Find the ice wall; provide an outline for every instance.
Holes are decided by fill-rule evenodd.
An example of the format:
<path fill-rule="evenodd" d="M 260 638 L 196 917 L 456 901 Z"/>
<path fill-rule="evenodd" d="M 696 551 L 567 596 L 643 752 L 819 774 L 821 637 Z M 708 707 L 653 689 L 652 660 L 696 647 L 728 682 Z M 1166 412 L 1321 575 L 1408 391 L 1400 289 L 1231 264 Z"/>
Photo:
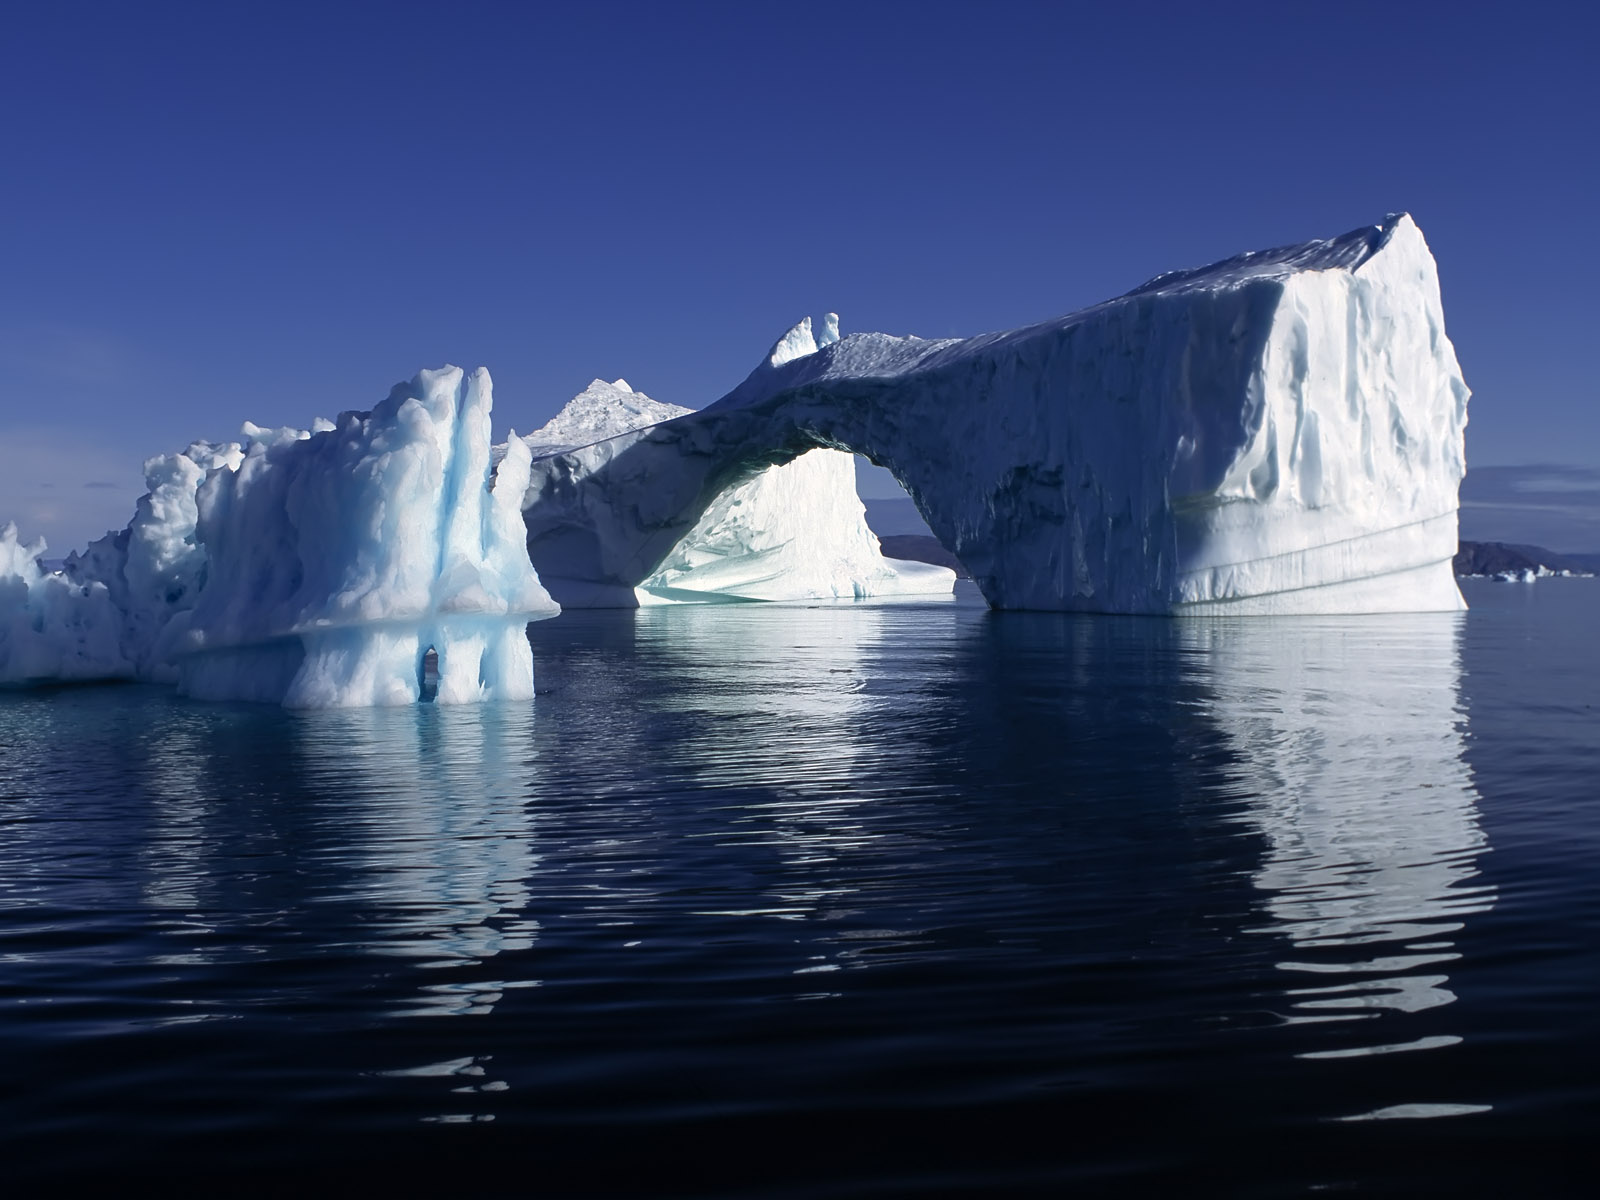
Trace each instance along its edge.
<path fill-rule="evenodd" d="M 854 459 L 847 453 L 816 449 L 782 465 L 766 467 L 717 496 L 636 586 L 601 584 L 587 577 L 572 578 L 568 562 L 542 537 L 530 537 L 530 551 L 546 585 L 568 606 L 621 606 L 749 600 L 786 600 L 950 593 L 955 573 L 940 567 L 886 560 L 868 525 L 855 486 Z M 585 447 L 691 413 L 690 409 L 658 402 L 618 381 L 609 384 L 597 379 L 565 406 L 555 420 L 524 438 L 537 461 L 570 455 L 583 459 Z M 779 340 L 768 360 L 787 362 L 818 350 L 809 317 Z M 550 511 L 541 509 L 543 491 L 529 491 L 529 528 L 541 528 Z M 823 334 L 824 344 L 838 339 L 837 320 L 831 313 Z"/>
<path fill-rule="evenodd" d="M 422 695 L 424 658 L 431 647 L 437 655 L 439 703 L 533 696 L 533 667 L 525 624 L 560 611 L 539 583 L 524 549 L 520 502 L 527 485 L 529 454 L 514 436 L 492 479 L 490 456 L 491 381 L 487 372 L 446 367 L 399 386 L 370 413 L 346 412 L 334 425 L 311 434 L 250 428 L 251 443 L 236 469 L 214 471 L 198 490 L 196 535 L 207 557 L 207 578 L 177 649 L 180 691 L 201 698 L 279 701 L 294 708 L 412 703 Z"/>
<path fill-rule="evenodd" d="M 1209 267 L 1162 276 L 1120 298 L 1023 330 L 941 342 L 871 333 L 818 343 L 805 322 L 784 338 L 744 383 L 710 408 L 540 460 L 533 470 L 528 501 L 529 548 L 543 571 L 597 591 L 639 586 L 725 491 L 815 448 L 855 449 L 896 474 L 941 542 L 961 560 L 995 607 L 1155 613 L 1277 613 L 1454 610 L 1463 606 L 1451 572 L 1468 393 L 1445 331 L 1435 264 L 1419 228 L 1403 213 L 1335 239 L 1243 255 Z"/>

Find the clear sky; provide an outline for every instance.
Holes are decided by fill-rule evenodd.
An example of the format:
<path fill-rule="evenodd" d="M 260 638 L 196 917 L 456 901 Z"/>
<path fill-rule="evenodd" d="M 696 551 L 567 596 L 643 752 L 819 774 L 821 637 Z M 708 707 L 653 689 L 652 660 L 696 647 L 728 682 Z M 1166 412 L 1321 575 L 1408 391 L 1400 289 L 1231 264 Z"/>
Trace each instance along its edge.
<path fill-rule="evenodd" d="M 1600 196 L 1600 20 L 1593 5 L 1106 3 L 364 3 L 16 3 L 0 11 L 0 512 L 62 553 L 130 516 L 144 456 L 234 435 L 243 420 L 288 425 L 371 405 L 423 365 L 488 365 L 496 381 L 496 433 L 538 426 L 594 376 L 622 377 L 659 399 L 700 407 L 736 384 L 795 318 L 835 309 L 846 331 L 966 335 L 1036 321 L 1121 293 L 1159 272 L 1262 247 L 1340 233 L 1402 208 L 1414 213 L 1439 260 L 1449 329 L 1472 389 L 1469 464 L 1600 463 L 1600 391 L 1592 365 L 1600 308 L 1589 275 Z"/>

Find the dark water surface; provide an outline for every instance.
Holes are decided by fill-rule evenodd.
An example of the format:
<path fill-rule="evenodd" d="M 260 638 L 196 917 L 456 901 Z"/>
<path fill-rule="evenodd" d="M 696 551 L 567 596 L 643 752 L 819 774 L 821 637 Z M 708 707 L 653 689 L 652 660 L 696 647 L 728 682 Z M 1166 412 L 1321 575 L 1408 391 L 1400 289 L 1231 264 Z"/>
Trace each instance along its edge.
<path fill-rule="evenodd" d="M 1470 585 L 1465 617 L 1177 621 L 988 613 L 970 602 L 810 608 L 748 605 L 566 615 L 533 628 L 540 697 L 531 705 L 310 713 L 185 702 L 160 689 L 114 687 L 0 695 L 0 1130 L 8 1178 L 30 1186 L 79 1175 L 270 1187 L 328 1184 L 570 1195 L 900 1196 L 1112 1193 L 1583 1194 L 1600 1120 L 1600 654 L 1595 580 Z"/>

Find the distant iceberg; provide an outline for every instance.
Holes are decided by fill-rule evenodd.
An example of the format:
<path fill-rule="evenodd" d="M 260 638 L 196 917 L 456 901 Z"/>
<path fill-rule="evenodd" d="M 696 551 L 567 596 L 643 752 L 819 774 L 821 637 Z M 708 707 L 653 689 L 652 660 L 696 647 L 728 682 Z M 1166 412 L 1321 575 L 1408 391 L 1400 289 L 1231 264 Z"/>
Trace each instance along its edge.
<path fill-rule="evenodd" d="M 953 341 L 869 334 L 813 339 L 808 322 L 794 328 L 745 382 L 711 407 L 536 461 L 528 499 L 529 546 L 536 562 L 567 594 L 627 592 L 644 584 L 718 499 L 762 471 L 818 448 L 855 450 L 895 473 L 940 541 L 960 559 L 993 607 L 1147 613 L 1345 613 L 1461 609 L 1452 569 L 1468 393 L 1445 329 L 1435 264 L 1420 231 L 1408 215 L 1396 215 L 1341 237 L 1239 256 L 1209 267 L 1163 275 L 1120 298 L 1026 329 Z"/>
<path fill-rule="evenodd" d="M 956 575 L 944 567 L 885 559 L 856 490 L 853 456 L 835 450 L 813 450 L 782 465 L 763 468 L 719 494 L 634 586 L 617 586 L 595 579 L 587 556 L 574 564 L 564 556 L 564 511 L 558 463 L 544 486 L 529 488 L 524 515 L 530 529 L 529 552 L 545 586 L 566 607 L 621 607 L 748 600 L 775 601 L 950 594 Z M 584 459 L 585 447 L 641 431 L 694 410 L 653 400 L 621 380 L 610 383 L 596 379 L 549 423 L 525 437 L 539 474 L 546 460 Z M 769 355 L 771 361 L 791 361 L 819 349 L 808 317 L 782 338 Z M 837 319 L 830 313 L 821 344 L 838 340 Z M 640 502 L 630 488 L 628 504 Z"/>

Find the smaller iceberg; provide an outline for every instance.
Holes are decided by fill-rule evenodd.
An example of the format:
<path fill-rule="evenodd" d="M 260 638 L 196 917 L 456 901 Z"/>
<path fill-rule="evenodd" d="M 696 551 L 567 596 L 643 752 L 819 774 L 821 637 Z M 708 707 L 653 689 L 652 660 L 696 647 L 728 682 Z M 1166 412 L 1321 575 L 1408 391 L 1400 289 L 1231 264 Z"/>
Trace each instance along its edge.
<path fill-rule="evenodd" d="M 0 527 L 0 685 L 26 685 L 51 682 L 82 682 L 133 677 L 133 664 L 123 655 L 120 643 L 122 617 L 107 588 L 98 582 L 76 583 L 61 571 L 46 571 L 39 562 L 47 545 L 42 538 L 24 545 L 13 522 Z"/>
<path fill-rule="evenodd" d="M 446 366 L 399 386 L 370 413 L 348 412 L 314 432 L 245 428 L 250 443 L 236 469 L 213 470 L 196 493 L 196 539 L 206 554 L 206 579 L 175 648 L 180 692 L 200 698 L 278 701 L 291 708 L 415 703 L 428 691 L 427 657 L 436 658 L 438 703 L 533 698 L 533 664 L 526 624 L 559 613 L 527 559 L 520 505 L 528 483 L 530 457 L 524 443 L 513 435 L 495 473 L 491 471 L 492 382 L 488 373 Z"/>
<path fill-rule="evenodd" d="M 236 470 L 245 456 L 240 444 L 200 442 L 191 443 L 183 452 L 149 458 L 143 466 L 148 492 L 137 501 L 134 517 L 124 529 L 109 533 L 66 559 L 64 574 L 78 585 L 103 586 L 121 617 L 119 649 L 140 681 L 176 683 L 175 642 L 188 627 L 189 616 L 207 576 L 205 551 L 197 542 L 197 491 L 212 470 Z"/>

